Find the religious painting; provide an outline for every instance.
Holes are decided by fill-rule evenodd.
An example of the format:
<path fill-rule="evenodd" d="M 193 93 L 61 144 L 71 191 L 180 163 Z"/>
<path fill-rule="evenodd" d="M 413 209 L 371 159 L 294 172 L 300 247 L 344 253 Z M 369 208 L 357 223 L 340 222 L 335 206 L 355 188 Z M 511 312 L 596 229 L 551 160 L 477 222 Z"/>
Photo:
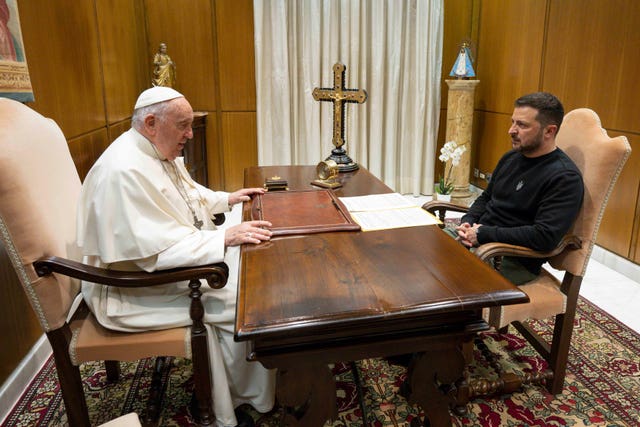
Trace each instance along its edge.
<path fill-rule="evenodd" d="M 8 97 L 23 102 L 33 101 L 34 99 L 32 88 L 27 66 L 18 12 L 17 0 L 0 0 L 0 97 Z"/>

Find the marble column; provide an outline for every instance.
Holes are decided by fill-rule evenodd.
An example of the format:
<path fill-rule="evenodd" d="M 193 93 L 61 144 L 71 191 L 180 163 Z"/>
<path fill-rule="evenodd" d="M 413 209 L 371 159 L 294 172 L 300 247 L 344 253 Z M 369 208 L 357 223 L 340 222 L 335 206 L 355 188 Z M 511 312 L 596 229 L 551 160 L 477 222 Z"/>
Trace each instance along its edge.
<path fill-rule="evenodd" d="M 474 99 L 475 89 L 480 80 L 473 80 L 456 79 L 452 80 L 445 80 L 449 87 L 448 96 L 446 131 L 446 137 L 445 142 L 454 140 L 459 146 L 464 145 L 466 149 L 462 156 L 459 164 L 453 169 L 452 176 L 452 181 L 454 185 L 454 189 L 451 196 L 452 202 L 458 202 L 466 205 L 466 200 L 471 196 L 469 179 L 470 175 L 470 163 L 472 148 L 472 130 L 474 107 Z"/>

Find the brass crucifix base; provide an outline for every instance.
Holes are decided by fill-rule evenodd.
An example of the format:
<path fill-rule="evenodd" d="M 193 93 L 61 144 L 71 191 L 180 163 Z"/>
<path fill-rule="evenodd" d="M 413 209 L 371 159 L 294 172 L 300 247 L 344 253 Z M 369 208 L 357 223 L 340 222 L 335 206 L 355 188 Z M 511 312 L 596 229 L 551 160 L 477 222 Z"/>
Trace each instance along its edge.
<path fill-rule="evenodd" d="M 335 161 L 338 167 L 339 172 L 349 172 L 357 170 L 359 168 L 358 164 L 351 159 L 343 148 L 339 147 L 340 148 L 335 148 L 331 151 L 331 155 L 325 160 L 331 160 Z"/>

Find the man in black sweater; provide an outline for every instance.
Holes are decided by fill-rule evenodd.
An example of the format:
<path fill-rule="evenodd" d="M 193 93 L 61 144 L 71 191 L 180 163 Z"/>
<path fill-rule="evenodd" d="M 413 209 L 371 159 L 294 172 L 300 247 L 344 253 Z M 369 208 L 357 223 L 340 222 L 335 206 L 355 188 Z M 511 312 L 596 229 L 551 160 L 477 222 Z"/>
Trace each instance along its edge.
<path fill-rule="evenodd" d="M 556 146 L 555 140 L 564 115 L 564 110 L 560 101 L 552 94 L 541 92 L 523 96 L 515 101 L 509 132 L 513 149 L 505 154 L 498 163 L 487 187 L 472 205 L 456 230 L 461 243 L 468 247 L 473 247 L 490 242 L 500 242 L 523 246 L 542 251 L 551 250 L 556 246 L 572 225 L 582 205 L 584 189 L 582 177 L 579 170 L 570 158 Z M 516 284 L 523 284 L 535 278 L 539 273 L 544 260 L 529 258 L 516 258 L 504 257 L 500 273 Z"/>
<path fill-rule="evenodd" d="M 572 225 L 582 205 L 584 189 L 581 173 L 573 162 L 554 142 L 563 119 L 564 111 L 562 104 L 554 95 L 540 92 L 522 96 L 515 101 L 509 132 L 513 149 L 505 154 L 498 162 L 487 187 L 475 201 L 454 229 L 447 227 L 444 231 L 457 237 L 463 245 L 472 248 L 484 243 L 499 242 L 523 246 L 542 251 L 552 250 L 556 246 Z M 516 285 L 520 285 L 536 278 L 545 259 L 503 257 L 500 273 Z M 412 354 L 387 357 L 390 363 L 408 366 Z M 408 397 L 408 384 L 405 380 L 399 392 Z"/>

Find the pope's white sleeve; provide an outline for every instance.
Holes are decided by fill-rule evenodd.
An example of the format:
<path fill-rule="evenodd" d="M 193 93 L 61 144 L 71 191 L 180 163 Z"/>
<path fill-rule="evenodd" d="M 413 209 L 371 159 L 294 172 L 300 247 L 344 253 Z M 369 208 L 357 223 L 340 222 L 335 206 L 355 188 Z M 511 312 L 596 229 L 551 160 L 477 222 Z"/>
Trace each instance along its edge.
<path fill-rule="evenodd" d="M 219 230 L 202 230 L 193 233 L 156 255 L 136 261 L 137 265 L 146 271 L 162 270 L 172 268 L 203 265 L 222 262 L 225 255 L 224 239 L 225 241 L 225 230 L 217 229 Z"/>
<path fill-rule="evenodd" d="M 229 204 L 229 193 L 222 191 L 214 191 L 207 188 L 195 182 L 197 188 L 199 188 L 199 193 L 204 196 L 207 204 L 208 209 L 211 214 L 221 213 L 230 211 L 231 208 Z"/>

